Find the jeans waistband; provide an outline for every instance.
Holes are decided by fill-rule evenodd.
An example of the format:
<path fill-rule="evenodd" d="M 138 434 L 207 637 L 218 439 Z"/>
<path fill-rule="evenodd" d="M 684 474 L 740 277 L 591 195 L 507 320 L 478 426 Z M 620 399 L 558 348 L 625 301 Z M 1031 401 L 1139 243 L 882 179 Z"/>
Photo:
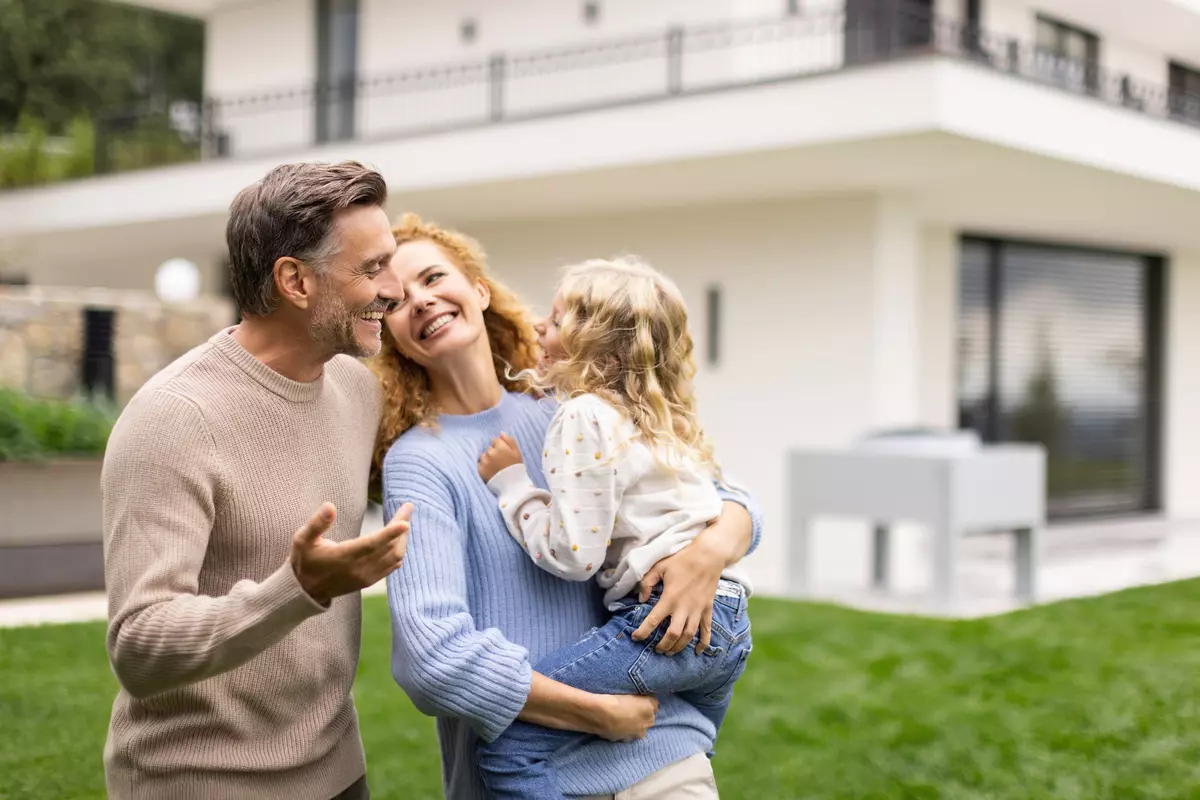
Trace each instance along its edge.
<path fill-rule="evenodd" d="M 738 582 L 725 579 L 720 579 L 714 602 L 734 610 L 735 618 L 740 618 L 745 611 L 748 603 L 748 597 L 745 588 Z"/>

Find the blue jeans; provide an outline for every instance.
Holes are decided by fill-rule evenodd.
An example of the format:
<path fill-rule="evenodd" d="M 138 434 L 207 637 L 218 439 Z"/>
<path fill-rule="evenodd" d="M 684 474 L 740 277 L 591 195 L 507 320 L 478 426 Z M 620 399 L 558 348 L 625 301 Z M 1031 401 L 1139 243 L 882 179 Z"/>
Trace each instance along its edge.
<path fill-rule="evenodd" d="M 604 625 L 592 631 L 576 644 L 556 651 L 534 666 L 535 670 L 559 682 L 594 693 L 654 695 L 675 694 L 695 706 L 719 730 L 730 703 L 735 682 L 743 673 L 752 646 L 744 589 L 736 583 L 721 580 L 714 602 L 710 646 L 701 654 L 695 653 L 696 640 L 675 657 L 658 654 L 654 649 L 669 627 L 665 620 L 649 639 L 635 643 L 630 636 L 643 622 L 660 597 L 660 589 L 644 604 L 633 597 Z M 518 721 L 512 724 L 496 741 L 480 745 L 477 755 L 482 779 L 493 798 L 562 799 L 551 757 L 556 751 L 585 734 L 557 730 Z"/>

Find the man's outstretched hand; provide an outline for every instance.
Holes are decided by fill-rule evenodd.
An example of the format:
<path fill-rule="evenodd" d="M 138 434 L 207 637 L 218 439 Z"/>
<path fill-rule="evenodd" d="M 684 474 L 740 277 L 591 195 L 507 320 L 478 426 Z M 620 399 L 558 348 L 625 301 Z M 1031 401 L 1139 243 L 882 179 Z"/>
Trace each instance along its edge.
<path fill-rule="evenodd" d="M 332 526 L 336 517 L 336 509 L 331 503 L 325 503 L 308 522 L 294 534 L 290 562 L 304 591 L 321 605 L 328 605 L 334 597 L 354 592 L 370 586 L 385 577 L 401 565 L 406 550 L 412 505 L 405 503 L 387 525 L 376 533 L 341 542 L 325 540 L 324 535 Z"/>

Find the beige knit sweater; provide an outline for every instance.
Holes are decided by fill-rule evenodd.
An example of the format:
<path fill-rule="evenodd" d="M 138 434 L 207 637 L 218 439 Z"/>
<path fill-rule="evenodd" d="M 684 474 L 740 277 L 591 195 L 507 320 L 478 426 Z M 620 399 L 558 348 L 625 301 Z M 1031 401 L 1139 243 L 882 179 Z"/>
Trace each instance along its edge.
<path fill-rule="evenodd" d="M 365 509 L 369 464 L 379 413 L 378 385 L 366 367 L 341 355 L 327 364 L 321 378 L 309 384 L 291 381 L 257 361 L 224 330 L 156 375 L 132 399 L 113 430 L 103 469 L 105 571 L 109 605 L 108 653 L 121 688 L 115 701 L 104 758 L 110 798 L 274 798 L 328 800 L 364 774 L 365 764 L 351 690 L 359 656 L 361 605 L 358 593 L 337 598 L 326 611 L 304 593 L 287 561 L 294 532 L 327 500 L 337 506 L 336 526 L 325 536 L 338 541 L 358 536 Z"/>

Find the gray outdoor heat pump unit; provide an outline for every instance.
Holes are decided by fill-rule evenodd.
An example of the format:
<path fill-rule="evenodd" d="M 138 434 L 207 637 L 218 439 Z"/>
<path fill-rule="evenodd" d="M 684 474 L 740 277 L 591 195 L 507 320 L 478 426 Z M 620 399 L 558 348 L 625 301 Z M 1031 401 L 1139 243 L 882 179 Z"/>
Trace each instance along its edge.
<path fill-rule="evenodd" d="M 1045 450 L 1038 444 L 981 444 L 974 432 L 911 429 L 877 432 L 845 450 L 796 450 L 789 453 L 787 487 L 790 501 L 788 583 L 791 594 L 805 597 L 811 590 L 810 542 L 813 519 L 823 516 L 854 517 L 870 520 L 874 527 L 872 578 L 876 588 L 887 588 L 891 525 L 901 522 L 920 523 L 930 531 L 932 598 L 938 611 L 952 611 L 954 604 L 954 570 L 959 542 L 964 535 L 1010 531 L 1014 537 L 1015 595 L 1024 603 L 1036 602 L 1040 536 L 1045 524 Z"/>

